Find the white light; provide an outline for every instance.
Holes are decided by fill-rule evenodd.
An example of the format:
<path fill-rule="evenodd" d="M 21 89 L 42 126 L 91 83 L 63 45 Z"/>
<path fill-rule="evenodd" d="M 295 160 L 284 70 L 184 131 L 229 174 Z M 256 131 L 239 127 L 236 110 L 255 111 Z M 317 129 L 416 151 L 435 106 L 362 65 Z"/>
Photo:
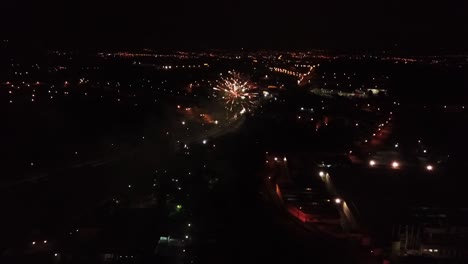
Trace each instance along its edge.
<path fill-rule="evenodd" d="M 397 168 L 399 167 L 399 163 L 395 161 L 393 162 L 392 163 L 392 167 L 396 169 Z"/>
<path fill-rule="evenodd" d="M 182 121 L 182 125 L 185 125 L 185 121 Z"/>
<path fill-rule="evenodd" d="M 33 240 L 32 245 L 35 245 L 37 243 L 34 241 Z"/>
<path fill-rule="evenodd" d="M 423 153 L 427 153 L 427 150 L 423 150 Z"/>
<path fill-rule="evenodd" d="M 287 160 L 286 156 L 285 158 L 284 156 L 283 161 L 286 162 Z"/>
<path fill-rule="evenodd" d="M 184 237 L 187 239 L 190 237 L 187 235 Z"/>
<path fill-rule="evenodd" d="M 370 166 L 373 166 L 377 163 L 373 160 L 370 160 L 369 163 Z"/>
<path fill-rule="evenodd" d="M 433 170 L 433 166 L 431 165 L 427 165 L 426 168 L 428 171 L 432 171 Z"/>
<path fill-rule="evenodd" d="M 202 141 L 203 144 L 207 144 L 207 140 L 206 139 Z"/>
<path fill-rule="evenodd" d="M 58 253 L 55 253 L 54 256 L 57 257 L 58 255 Z"/>
<path fill-rule="evenodd" d="M 47 242 L 47 240 L 44 240 L 43 243 L 46 244 Z"/>
<path fill-rule="evenodd" d="M 276 161 L 279 159 L 276 157 L 273 159 Z"/>
<path fill-rule="evenodd" d="M 319 174 L 320 177 L 322 177 L 326 174 L 322 171 L 320 171 Z"/>
<path fill-rule="evenodd" d="M 340 198 L 336 198 L 335 201 L 336 204 L 340 204 L 342 202 Z"/>

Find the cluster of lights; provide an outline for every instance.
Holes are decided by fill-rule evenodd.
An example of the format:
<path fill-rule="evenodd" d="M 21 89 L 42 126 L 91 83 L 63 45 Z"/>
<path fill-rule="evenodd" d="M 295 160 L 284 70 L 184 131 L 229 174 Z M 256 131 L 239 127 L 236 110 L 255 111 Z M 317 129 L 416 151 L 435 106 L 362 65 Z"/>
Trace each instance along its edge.
<path fill-rule="evenodd" d="M 181 65 L 183 66 L 175 65 L 176 66 L 168 65 L 162 66 L 162 69 L 167 70 L 173 69 L 177 69 L 182 68 L 180 69 L 191 68 L 201 68 L 202 66 L 205 67 L 209 67 L 209 64 L 206 63 L 202 65 Z"/>

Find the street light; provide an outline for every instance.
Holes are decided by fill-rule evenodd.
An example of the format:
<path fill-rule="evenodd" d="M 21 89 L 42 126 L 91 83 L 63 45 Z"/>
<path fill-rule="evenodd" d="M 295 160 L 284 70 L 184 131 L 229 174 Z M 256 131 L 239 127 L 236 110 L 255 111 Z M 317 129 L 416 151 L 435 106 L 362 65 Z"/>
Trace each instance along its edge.
<path fill-rule="evenodd" d="M 398 162 L 394 161 L 393 163 L 392 161 L 392 168 L 397 169 L 398 168 L 400 164 Z"/>
<path fill-rule="evenodd" d="M 319 174 L 320 177 L 324 177 L 325 173 L 322 171 L 320 171 Z"/>
<path fill-rule="evenodd" d="M 431 165 L 427 165 L 426 168 L 428 171 L 432 171 L 433 170 L 433 166 Z"/>
<path fill-rule="evenodd" d="M 335 201 L 336 204 L 339 204 L 343 201 L 339 198 L 336 198 Z"/>
<path fill-rule="evenodd" d="M 370 166 L 373 166 L 377 163 L 373 160 L 370 160 L 369 163 Z"/>

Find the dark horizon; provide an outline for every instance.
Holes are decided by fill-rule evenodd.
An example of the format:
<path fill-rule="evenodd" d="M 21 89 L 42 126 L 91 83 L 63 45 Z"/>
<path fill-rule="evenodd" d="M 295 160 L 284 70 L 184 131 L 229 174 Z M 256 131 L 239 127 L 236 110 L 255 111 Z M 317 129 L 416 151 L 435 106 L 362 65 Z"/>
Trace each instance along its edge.
<path fill-rule="evenodd" d="M 378 3 L 366 0 L 359 3 L 340 3 L 320 0 L 306 3 L 301 1 L 269 2 L 264 1 L 252 3 L 247 1 L 218 3 L 214 1 L 180 2 L 156 2 L 134 1 L 123 4 L 107 1 L 96 3 L 88 0 L 77 2 L 62 3 L 55 1 L 36 3 L 32 1 L 4 1 L 1 31 L 3 38 L 48 48 L 84 49 L 153 48 L 196 48 L 297 49 L 327 49 L 350 50 L 384 49 L 419 50 L 453 52 L 466 51 L 468 30 L 466 26 L 468 22 L 466 3 L 430 3 L 397 1 Z"/>

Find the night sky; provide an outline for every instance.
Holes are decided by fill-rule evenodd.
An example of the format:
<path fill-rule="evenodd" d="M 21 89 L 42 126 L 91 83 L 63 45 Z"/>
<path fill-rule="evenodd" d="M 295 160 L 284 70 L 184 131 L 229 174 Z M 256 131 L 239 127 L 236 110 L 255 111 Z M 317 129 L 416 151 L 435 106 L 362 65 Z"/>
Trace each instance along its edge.
<path fill-rule="evenodd" d="M 26 40 L 29 43 L 39 43 L 49 46 L 77 48 L 81 47 L 104 48 L 138 47 L 225 48 L 372 48 L 409 47 L 414 49 L 425 48 L 439 48 L 464 50 L 468 45 L 468 3 L 462 0 L 436 1 L 367 0 L 362 1 L 311 0 L 259 1 L 246 0 L 212 1 L 207 0 L 191 1 L 184 0 L 172 1 L 100 1 L 96 0 L 62 1 L 2 0 L 1 5 L 0 27 L 3 38 Z"/>

